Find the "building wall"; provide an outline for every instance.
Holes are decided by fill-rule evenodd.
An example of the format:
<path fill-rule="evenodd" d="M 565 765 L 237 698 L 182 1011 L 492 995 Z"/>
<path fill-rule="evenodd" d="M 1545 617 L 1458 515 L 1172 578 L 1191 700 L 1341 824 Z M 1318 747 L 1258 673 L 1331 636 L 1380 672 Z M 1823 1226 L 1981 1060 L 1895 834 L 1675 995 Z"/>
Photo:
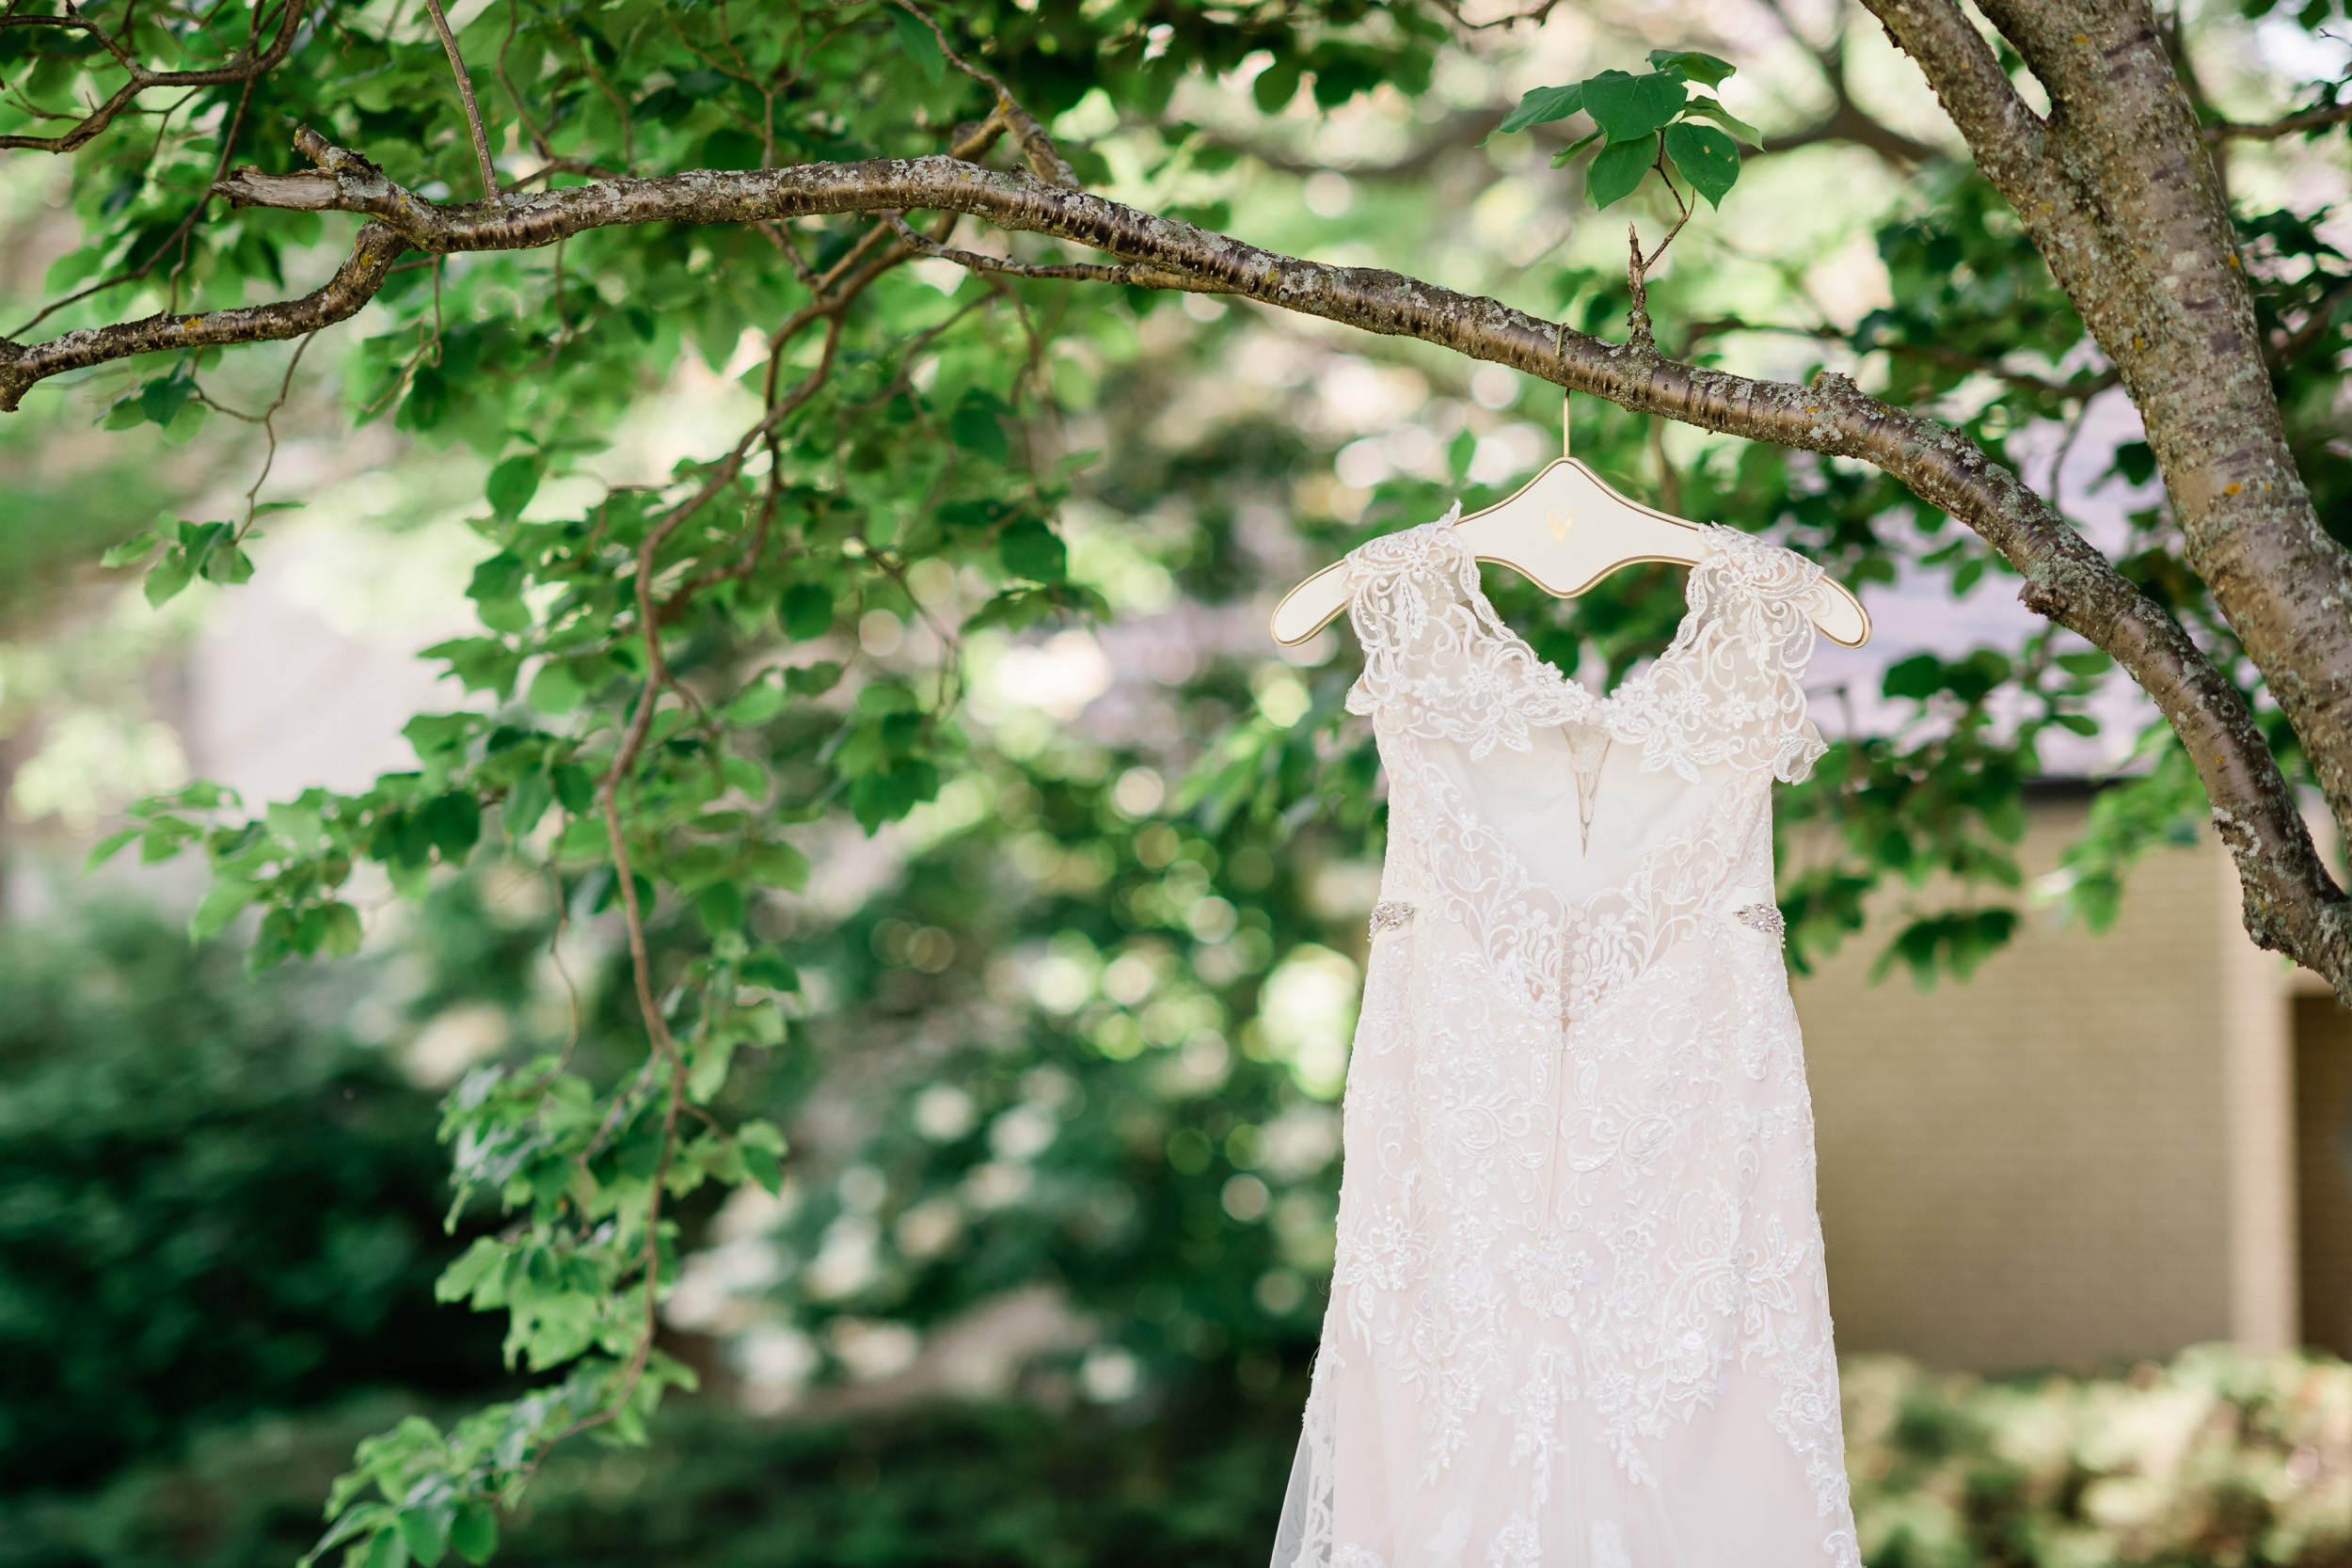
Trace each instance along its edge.
<path fill-rule="evenodd" d="M 1963 985 L 1947 980 L 1922 994 L 1900 970 L 1874 986 L 1867 978 L 1905 902 L 1891 896 L 1864 935 L 1795 986 L 1816 1110 L 1832 1303 L 1841 1351 L 1899 1351 L 1935 1365 L 1993 1370 L 2097 1365 L 2224 1338 L 2274 1346 L 2295 1338 L 2292 1067 L 2284 975 L 2238 931 L 2227 859 L 2209 838 L 2196 848 L 2153 851 L 2134 873 L 2118 924 L 2098 936 L 2033 910 L 2017 940 Z M 2077 799 L 2037 805 L 2021 856 L 2029 878 L 2053 868 L 2088 806 Z"/>

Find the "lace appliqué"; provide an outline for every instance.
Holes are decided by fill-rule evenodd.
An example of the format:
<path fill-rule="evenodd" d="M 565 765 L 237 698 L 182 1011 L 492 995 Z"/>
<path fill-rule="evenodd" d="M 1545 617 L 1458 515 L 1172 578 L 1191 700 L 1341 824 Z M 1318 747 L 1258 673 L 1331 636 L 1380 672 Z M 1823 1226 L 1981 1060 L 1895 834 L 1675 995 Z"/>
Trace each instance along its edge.
<path fill-rule="evenodd" d="M 1385 901 L 1375 905 L 1370 914 L 1368 936 L 1375 941 L 1387 932 L 1407 929 L 1411 925 L 1413 914 L 1412 905 L 1401 902 Z"/>
<path fill-rule="evenodd" d="M 1721 763 L 1761 768 L 1787 783 L 1803 779 L 1826 747 L 1807 718 L 1801 679 L 1818 636 L 1806 609 L 1825 578 L 1820 566 L 1739 530 L 1710 524 L 1702 531 L 1708 553 L 1689 570 L 1686 615 L 1668 649 L 1608 697 L 1595 695 L 1545 662 L 1497 614 L 1479 583 L 1477 558 L 1454 526 L 1459 504 L 1442 519 L 1366 543 L 1348 557 L 1352 619 L 1366 663 L 1347 700 L 1348 711 L 1365 715 L 1409 696 L 1417 734 L 1466 744 L 1474 761 L 1500 746 L 1526 752 L 1535 730 L 1587 728 L 1643 749 L 1645 769 L 1668 768 L 1694 782 L 1700 768 Z"/>

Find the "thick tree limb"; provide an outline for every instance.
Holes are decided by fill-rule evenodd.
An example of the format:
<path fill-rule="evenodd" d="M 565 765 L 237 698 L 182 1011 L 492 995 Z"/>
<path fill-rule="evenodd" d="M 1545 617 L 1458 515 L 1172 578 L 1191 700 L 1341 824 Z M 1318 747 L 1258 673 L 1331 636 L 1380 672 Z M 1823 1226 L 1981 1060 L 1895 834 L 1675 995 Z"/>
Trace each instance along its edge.
<path fill-rule="evenodd" d="M 369 161 L 303 131 L 296 143 L 319 167 L 311 174 L 275 177 L 240 169 L 218 186 L 236 202 L 368 214 L 351 256 L 330 284 L 297 301 L 84 330 L 27 347 L 0 344 L 0 407 L 14 408 L 25 390 L 46 377 L 137 354 L 296 336 L 356 312 L 406 248 L 437 254 L 529 249 L 597 228 L 645 223 L 743 223 L 822 214 L 926 210 L 969 214 L 1005 229 L 1050 235 L 1120 257 L 1128 280 L 1153 286 L 1235 294 L 1366 330 L 1422 340 L 1618 404 L 1728 434 L 1873 463 L 1976 531 L 2026 578 L 2026 602 L 2109 653 L 2159 705 L 2194 757 L 2246 888 L 2249 930 L 2352 993 L 2352 953 L 2343 896 L 2323 870 L 2279 769 L 2237 692 L 2169 616 L 2122 577 L 2032 490 L 1956 431 L 1864 395 L 1843 377 L 1824 374 L 1811 387 L 1758 381 L 1672 362 L 1644 343 L 1616 344 L 1399 274 L 1311 262 L 1039 180 L 942 157 L 615 180 L 576 189 L 511 195 L 501 204 L 434 205 L 395 184 Z"/>
<path fill-rule="evenodd" d="M 2324 533 L 2289 448 L 2222 189 L 2189 101 L 2147 0 L 1982 0 L 1981 8 L 2051 96 L 2047 120 L 2028 110 L 1956 0 L 1864 0 L 1899 47 L 1911 55 L 2110 361 L 2138 409 L 2186 542 L 2186 556 L 2297 735 L 2340 830 L 2352 832 L 2352 557 Z M 2264 938 L 2249 882 L 2249 927 Z"/>

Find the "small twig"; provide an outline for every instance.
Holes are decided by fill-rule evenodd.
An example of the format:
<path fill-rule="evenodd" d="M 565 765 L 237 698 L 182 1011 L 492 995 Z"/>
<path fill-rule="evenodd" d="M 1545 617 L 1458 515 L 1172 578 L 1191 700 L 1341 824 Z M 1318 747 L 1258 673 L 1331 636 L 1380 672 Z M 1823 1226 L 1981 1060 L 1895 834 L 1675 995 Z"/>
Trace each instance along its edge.
<path fill-rule="evenodd" d="M 901 213 L 892 212 L 884 215 L 907 246 L 930 257 L 950 261 L 974 272 L 1037 278 L 1080 279 L 1153 287 L 1172 286 L 1168 283 L 1147 281 L 1147 277 L 1173 279 L 1176 275 L 1133 263 L 1111 265 L 1094 263 L 1034 264 L 1015 262 L 940 245 L 922 236 L 907 224 Z M 1219 293 L 1216 288 L 1188 281 L 1184 286 L 1201 292 Z"/>
<path fill-rule="evenodd" d="M 241 82 L 249 85 L 281 62 L 293 45 L 308 5 L 289 0 L 280 15 L 278 31 L 266 51 L 240 50 L 245 57 L 237 63 L 220 68 L 160 72 L 149 71 L 132 59 L 124 64 L 129 79 L 107 99 L 90 109 L 70 131 L 58 136 L 0 135 L 0 150 L 34 150 L 59 153 L 72 152 L 104 131 L 148 89 L 175 87 L 204 87 Z M 252 23 L 257 38 L 262 13 L 257 9 Z M 56 119 L 71 117 L 43 113 L 41 118 Z"/>
<path fill-rule="evenodd" d="M 2284 369 L 2308 349 L 2334 324 L 2334 309 L 2352 291 L 2352 276 L 2338 280 L 2311 307 L 2305 320 L 2269 350 L 2267 356 L 2273 370 Z"/>
<path fill-rule="evenodd" d="M 501 199 L 501 187 L 485 128 L 469 74 L 455 37 L 447 19 L 440 0 L 425 0 L 426 7 L 449 60 L 479 164 L 485 198 L 495 205 Z"/>
<path fill-rule="evenodd" d="M 258 493 L 273 469 L 278 445 L 274 418 L 289 400 L 294 378 L 302 357 L 317 336 L 313 333 L 299 340 L 284 373 L 277 396 L 259 418 L 266 442 L 264 459 L 260 471 L 246 494 L 246 518 L 235 539 L 240 543 L 252 532 L 258 507 Z"/>
<path fill-rule="evenodd" d="M 568 925 L 568 910 L 564 900 L 562 871 L 552 858 L 546 867 L 553 888 L 555 913 L 547 954 L 565 988 L 568 1004 L 568 1023 L 566 1038 L 555 1069 L 559 1073 L 568 1066 L 581 1037 L 582 1009 L 579 989 L 562 954 L 561 942 Z"/>
<path fill-rule="evenodd" d="M 2251 123 L 2222 120 L 2202 127 L 2202 135 L 2207 141 L 2229 139 L 2274 140 L 2298 133 L 2340 124 L 2352 119 L 2352 103 L 2319 107 L 2288 116 L 2279 120 L 2266 123 Z"/>
<path fill-rule="evenodd" d="M 1667 420 L 1652 416 L 1651 420 L 1650 441 L 1659 469 L 1660 498 L 1665 512 L 1680 514 L 1682 503 L 1680 481 L 1666 449 L 1664 436 Z"/>
<path fill-rule="evenodd" d="M 1650 316 L 1646 307 L 1645 273 L 1646 267 L 1637 228 L 1629 222 L 1629 257 L 1628 277 L 1630 299 L 1629 317 L 1631 342 L 1641 348 L 1654 350 L 1655 342 Z"/>
<path fill-rule="evenodd" d="M 2056 397 L 2088 398 L 2120 384 L 2122 372 L 2111 367 L 2096 374 L 2063 381 L 2006 367 L 1998 361 L 1941 345 L 1879 341 L 1857 353 L 1884 353 L 1893 356 L 1923 359 L 1953 368 L 1989 374 L 2018 389 L 2034 391 Z M 1754 323 L 1739 317 L 1725 316 L 1690 324 L 1679 357 L 1687 359 L 1708 338 L 1740 332 L 1784 334 L 1838 342 L 1848 342 L 1849 333 L 1827 324 L 1808 327 L 1783 324 Z"/>
<path fill-rule="evenodd" d="M 496 59 L 495 68 L 518 120 L 535 151 L 548 162 L 548 167 L 540 171 L 541 175 L 555 171 L 558 164 L 564 161 L 555 157 L 548 136 L 532 116 L 507 68 L 507 57 L 518 26 L 519 15 L 517 0 L 509 0 L 509 24 Z"/>
<path fill-rule="evenodd" d="M 548 160 L 543 166 L 532 172 L 502 183 L 502 190 L 512 193 L 561 173 L 599 180 L 616 178 L 619 173 L 586 160 L 564 157 L 555 157 Z"/>
<path fill-rule="evenodd" d="M 1000 79 L 964 60 L 949 42 L 942 27 L 911 0 L 896 0 L 900 8 L 922 23 L 933 34 L 946 59 L 965 75 L 988 87 L 996 96 L 996 111 L 1016 137 L 1033 172 L 1047 183 L 1067 189 L 1083 189 L 1082 182 L 1039 121 L 1017 101 Z"/>

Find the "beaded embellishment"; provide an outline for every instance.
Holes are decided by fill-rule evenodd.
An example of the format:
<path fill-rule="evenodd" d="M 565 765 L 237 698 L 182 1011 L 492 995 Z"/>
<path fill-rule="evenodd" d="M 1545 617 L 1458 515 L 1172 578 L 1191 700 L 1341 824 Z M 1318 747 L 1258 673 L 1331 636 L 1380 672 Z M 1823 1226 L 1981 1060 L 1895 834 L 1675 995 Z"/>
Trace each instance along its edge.
<path fill-rule="evenodd" d="M 1769 903 L 1756 903 L 1741 907 L 1733 911 L 1734 917 L 1743 924 L 1771 937 L 1777 942 L 1785 942 L 1786 921 L 1783 915 L 1775 905 Z"/>
<path fill-rule="evenodd" d="M 1375 940 L 1385 932 L 1404 929 L 1410 925 L 1413 914 L 1412 906 L 1406 903 L 1389 901 L 1376 904 L 1370 914 L 1369 936 Z"/>

